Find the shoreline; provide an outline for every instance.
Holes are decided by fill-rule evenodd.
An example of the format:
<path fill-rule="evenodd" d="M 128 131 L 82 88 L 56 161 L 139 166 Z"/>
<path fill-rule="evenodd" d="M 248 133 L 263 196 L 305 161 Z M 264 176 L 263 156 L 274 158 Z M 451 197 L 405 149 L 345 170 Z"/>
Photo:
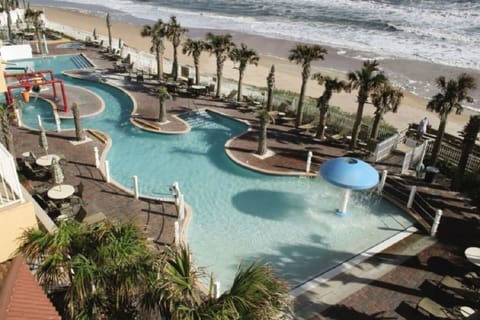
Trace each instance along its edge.
<path fill-rule="evenodd" d="M 245 72 L 244 83 L 262 87 L 266 87 L 266 80 L 271 64 L 275 65 L 276 88 L 295 92 L 299 92 L 301 83 L 301 67 L 287 61 L 288 51 L 298 42 L 276 39 L 233 31 L 229 31 L 235 43 L 245 43 L 259 53 L 260 59 L 258 66 L 249 65 Z M 397 113 L 388 113 L 384 116 L 384 120 L 398 129 L 406 127 L 409 123 L 416 122 L 426 116 L 434 128 L 438 127 L 439 121 L 438 114 L 425 110 L 428 100 L 404 89 L 405 96 Z M 99 16 L 87 14 L 79 10 L 48 7 L 43 7 L 47 20 L 88 32 L 96 28 L 97 34 L 106 35 L 107 31 L 105 19 Z M 385 59 L 379 61 L 381 67 L 394 82 L 389 70 L 407 69 L 424 77 L 428 73 L 432 79 L 442 74 L 449 78 L 465 70 L 458 68 L 442 66 L 427 62 L 402 59 Z M 343 49 L 324 46 L 328 51 L 324 61 L 312 64 L 312 73 L 319 72 L 344 79 L 347 72 L 361 68 L 362 61 L 337 52 L 343 53 Z M 126 45 L 149 53 L 150 45 L 150 39 L 140 37 L 140 31 L 143 25 L 116 21 L 112 18 L 112 35 L 115 39 L 119 34 Z M 450 114 L 447 126 L 447 132 L 458 136 L 458 131 L 462 130 L 468 121 L 469 115 L 476 114 L 474 110 L 464 109 L 463 115 Z M 356 94 L 343 92 L 332 96 L 331 105 L 339 106 L 343 110 L 352 113 L 356 113 Z M 215 58 L 207 53 L 201 53 L 200 72 L 204 74 L 215 75 Z M 238 76 L 238 70 L 234 69 L 232 61 L 226 60 L 224 68 L 223 77 L 236 80 Z M 310 97 L 318 97 L 324 91 L 315 81 L 309 80 L 306 93 Z M 213 30 L 207 29 L 190 29 L 187 35 L 193 38 L 203 38 L 204 34 Z M 179 64 L 194 65 L 191 57 L 179 54 Z M 166 41 L 165 57 L 172 59 L 172 47 L 170 42 Z M 374 109 L 372 105 L 366 105 L 364 115 L 373 115 Z M 475 73 L 475 77 L 480 87 L 480 73 Z M 411 83 L 415 83 L 420 80 L 406 79 Z M 432 95 L 437 93 L 436 88 L 432 88 Z"/>

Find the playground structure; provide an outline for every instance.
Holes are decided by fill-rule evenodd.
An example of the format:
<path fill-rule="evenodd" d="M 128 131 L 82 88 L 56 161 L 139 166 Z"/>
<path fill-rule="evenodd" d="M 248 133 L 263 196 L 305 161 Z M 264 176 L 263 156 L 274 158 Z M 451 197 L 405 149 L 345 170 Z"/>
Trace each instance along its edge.
<path fill-rule="evenodd" d="M 12 90 L 21 88 L 25 90 L 22 93 L 24 100 L 28 103 L 30 90 L 39 93 L 41 86 L 52 85 L 53 97 L 57 101 L 57 93 L 56 84 L 60 84 L 64 107 L 62 112 L 68 112 L 68 105 L 63 80 L 55 79 L 53 71 L 51 70 L 29 71 L 27 68 L 9 67 L 5 69 L 4 76 L 8 85 L 5 94 L 7 104 L 11 104 L 14 100 Z M 18 70 L 24 72 L 11 73 L 7 73 L 8 70 Z M 8 79 L 12 79 L 16 79 L 16 83 L 8 84 Z"/>

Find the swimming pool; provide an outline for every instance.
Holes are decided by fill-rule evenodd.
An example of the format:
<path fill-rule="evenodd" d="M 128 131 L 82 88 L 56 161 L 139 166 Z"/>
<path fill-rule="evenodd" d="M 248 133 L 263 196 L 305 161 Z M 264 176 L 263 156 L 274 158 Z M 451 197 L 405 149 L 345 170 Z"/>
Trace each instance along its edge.
<path fill-rule="evenodd" d="M 109 134 L 113 140 L 112 147 L 107 156 L 112 177 L 125 186 L 130 187 L 132 175 L 138 175 L 141 193 L 156 196 L 174 181 L 178 181 L 187 202 L 193 207 L 193 216 L 188 233 L 189 243 L 197 265 L 207 267 L 226 288 L 231 281 L 239 262 L 260 258 L 265 262 L 271 263 L 283 278 L 287 279 L 292 287 L 298 286 L 311 277 L 336 265 L 408 227 L 412 221 L 393 205 L 367 193 L 354 192 L 347 218 L 341 218 L 333 213 L 340 201 L 340 189 L 326 183 L 320 178 L 279 177 L 256 173 L 234 164 L 225 154 L 224 145 L 228 139 L 245 131 L 246 126 L 236 121 L 210 112 L 189 113 L 183 117 L 193 127 L 190 133 L 183 135 L 160 135 L 140 130 L 130 124 L 129 120 L 132 104 L 129 97 L 121 91 L 105 84 L 65 78 L 66 83 L 80 85 L 96 93 L 105 100 L 106 108 L 102 114 L 82 121 L 84 126 L 99 129 Z M 36 128 L 36 115 L 39 109 L 36 105 L 28 105 L 24 111 L 24 123 Z M 53 116 L 48 117 L 48 111 L 42 111 L 48 129 L 54 129 Z M 72 122 L 62 120 L 62 127 L 73 126 Z"/>

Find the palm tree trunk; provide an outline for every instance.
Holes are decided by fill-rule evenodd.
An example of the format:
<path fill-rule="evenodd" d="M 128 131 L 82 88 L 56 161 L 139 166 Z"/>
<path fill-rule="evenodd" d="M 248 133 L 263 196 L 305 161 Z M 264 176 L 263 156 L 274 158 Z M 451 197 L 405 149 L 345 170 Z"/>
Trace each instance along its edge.
<path fill-rule="evenodd" d="M 468 143 L 464 144 L 462 148 L 462 152 L 456 169 L 455 176 L 453 180 L 451 185 L 452 189 L 457 190 L 460 188 L 463 181 L 464 176 L 469 157 L 475 143 L 475 141 L 468 141 Z"/>
<path fill-rule="evenodd" d="M 163 52 L 159 49 L 157 47 L 156 63 L 157 61 L 157 75 L 159 80 L 163 80 Z"/>
<path fill-rule="evenodd" d="M 320 114 L 319 123 L 317 129 L 316 137 L 322 140 L 325 138 L 325 131 L 327 116 L 328 112 L 328 108 L 321 108 L 320 110 Z"/>
<path fill-rule="evenodd" d="M 437 135 L 432 151 L 430 163 L 434 167 L 437 163 L 441 146 L 443 139 L 447 122 L 447 120 L 448 114 L 446 113 L 442 115 L 437 133 Z"/>
<path fill-rule="evenodd" d="M 295 127 L 296 126 L 297 129 L 302 123 L 303 119 L 303 104 L 306 88 L 306 86 L 308 78 L 303 78 L 301 87 L 298 105 L 297 110 Z"/>
<path fill-rule="evenodd" d="M 7 1 L 4 1 L 5 6 L 5 10 L 7 21 L 7 32 L 8 40 L 10 40 L 12 39 L 12 35 L 11 24 L 12 24 L 10 10 L 10 5 L 9 0 L 5 0 Z"/>
<path fill-rule="evenodd" d="M 273 88 L 269 86 L 268 88 L 267 95 L 267 106 L 266 104 L 267 111 L 272 111 L 273 109 Z"/>
<path fill-rule="evenodd" d="M 166 121 L 166 110 L 165 106 L 164 101 L 163 99 L 160 99 L 159 106 L 160 107 L 159 111 L 159 122 L 162 123 Z"/>
<path fill-rule="evenodd" d="M 178 75 L 178 59 L 177 50 L 177 46 L 174 46 L 173 49 L 173 55 L 172 72 L 172 76 L 174 81 L 177 81 Z"/>
<path fill-rule="evenodd" d="M 375 114 L 374 121 L 372 125 L 372 129 L 371 134 L 369 139 L 370 141 L 375 140 L 377 139 L 379 130 L 380 124 L 383 114 L 383 112 L 377 110 L 377 111 Z"/>
<path fill-rule="evenodd" d="M 16 168 L 18 168 L 18 164 L 15 156 L 16 152 L 15 151 L 15 147 L 13 139 L 13 135 L 11 131 L 7 114 L 4 112 L 1 116 L 1 120 L 0 122 L 1 126 L 2 142 L 4 142 L 6 148 L 10 153 L 13 157 Z"/>
<path fill-rule="evenodd" d="M 199 64 L 199 57 L 194 57 L 195 74 L 195 83 L 197 86 L 200 82 Z"/>
<path fill-rule="evenodd" d="M 112 47 L 112 42 L 111 27 L 110 16 L 108 13 L 106 17 L 106 22 L 108 34 L 109 46 L 110 50 Z"/>
<path fill-rule="evenodd" d="M 37 45 L 39 49 L 39 53 L 41 54 L 45 53 L 43 51 L 43 47 L 41 41 L 40 32 L 39 28 L 36 28 L 35 31 L 36 36 L 37 40 Z"/>
<path fill-rule="evenodd" d="M 480 116 L 476 116 L 470 117 L 470 119 L 464 130 L 464 136 L 462 144 L 462 151 L 455 174 L 454 178 L 451 185 L 452 189 L 456 190 L 460 189 L 463 182 L 464 177 L 466 169 L 468 162 L 469 156 L 472 152 L 474 145 L 475 147 L 476 138 L 480 130 Z"/>
<path fill-rule="evenodd" d="M 267 121 L 261 117 L 260 122 L 259 138 L 258 143 L 257 154 L 262 155 L 264 155 L 266 153 L 267 149 Z"/>
<path fill-rule="evenodd" d="M 77 105 L 75 104 L 73 104 L 71 109 L 73 114 L 74 120 L 75 129 L 76 133 L 76 137 L 77 141 L 82 141 L 85 139 L 85 135 L 81 125 L 80 113 Z"/>
<path fill-rule="evenodd" d="M 221 94 L 221 79 L 223 71 L 223 64 L 217 57 L 217 74 L 216 72 L 217 78 L 217 83 L 216 94 L 216 98 L 219 98 Z"/>
<path fill-rule="evenodd" d="M 242 69 L 239 69 L 239 76 L 238 83 L 237 101 L 240 102 L 243 100 L 242 91 L 242 85 L 244 73 L 244 69 L 240 68 Z"/>
<path fill-rule="evenodd" d="M 359 134 L 360 128 L 362 121 L 364 106 L 365 102 L 359 101 L 358 106 L 357 112 L 355 120 L 352 131 L 352 138 L 350 146 L 353 149 L 357 147 L 358 136 Z"/>

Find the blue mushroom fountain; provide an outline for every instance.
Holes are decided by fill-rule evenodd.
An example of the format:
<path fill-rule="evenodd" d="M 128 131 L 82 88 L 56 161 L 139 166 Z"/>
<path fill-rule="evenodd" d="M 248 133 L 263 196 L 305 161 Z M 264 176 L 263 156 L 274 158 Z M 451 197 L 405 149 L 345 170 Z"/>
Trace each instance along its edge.
<path fill-rule="evenodd" d="M 340 157 L 324 162 L 320 168 L 320 175 L 327 181 L 339 187 L 345 188 L 343 195 L 341 207 L 335 211 L 337 214 L 342 216 L 346 214 L 347 206 L 351 191 L 352 190 L 360 190 L 369 189 L 377 185 L 379 181 L 379 175 L 375 168 L 363 161 L 355 158 L 347 157 Z"/>

